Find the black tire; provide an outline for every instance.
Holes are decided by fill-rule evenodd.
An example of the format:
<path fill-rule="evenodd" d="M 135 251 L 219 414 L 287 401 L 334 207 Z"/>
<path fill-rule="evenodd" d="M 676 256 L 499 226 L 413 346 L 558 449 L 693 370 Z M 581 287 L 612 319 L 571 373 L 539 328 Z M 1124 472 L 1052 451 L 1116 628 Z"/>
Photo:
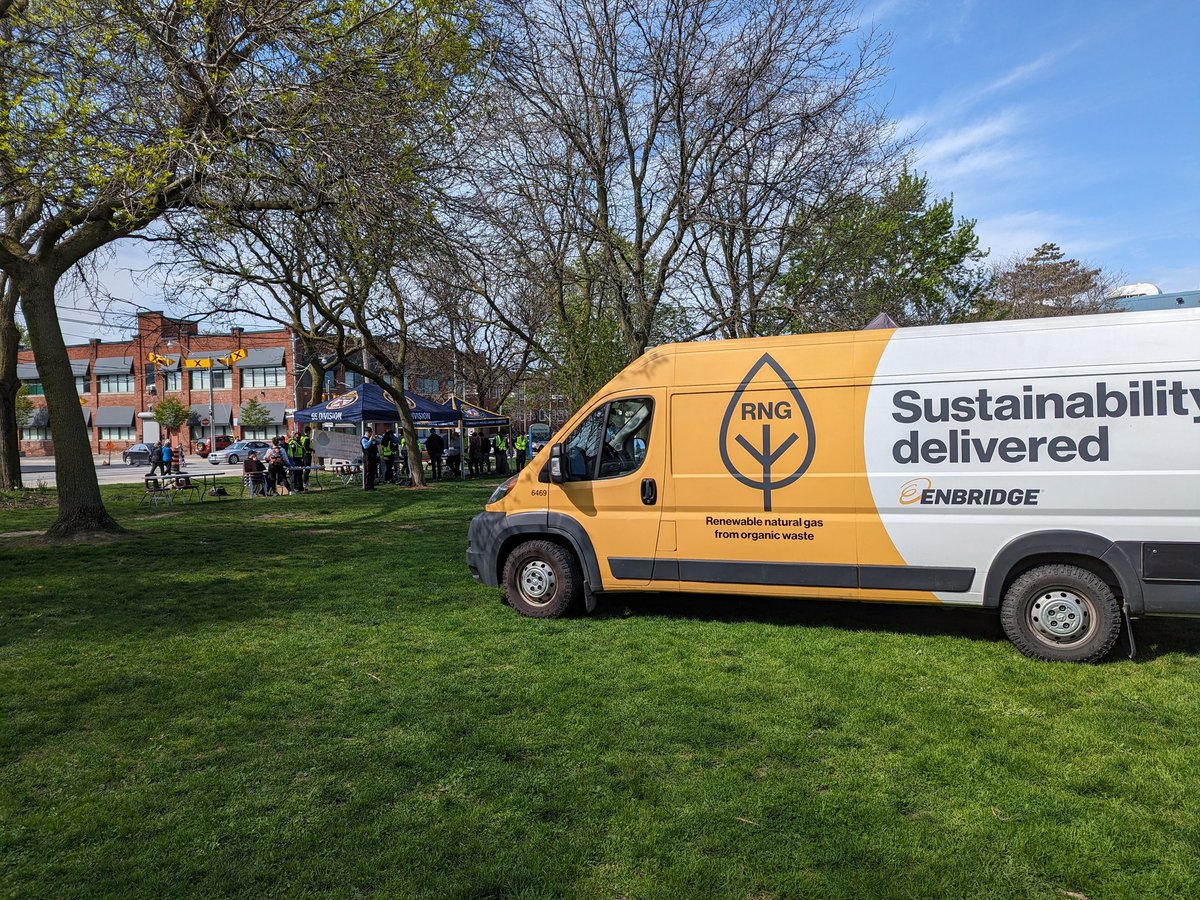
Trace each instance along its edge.
<path fill-rule="evenodd" d="M 558 544 L 543 540 L 531 540 L 518 545 L 510 554 L 505 563 L 503 577 L 506 600 L 516 611 L 525 616 L 539 618 L 556 618 L 565 615 L 575 607 L 582 591 L 582 575 L 577 561 L 571 552 Z"/>
<path fill-rule="evenodd" d="M 1121 607 L 1111 588 L 1093 572 L 1071 565 L 1047 565 L 1025 572 L 1010 586 L 1001 605 L 1001 619 L 1004 630 L 1011 642 L 1027 656 L 1046 661 L 1097 662 L 1109 652 L 1119 637 L 1121 626 Z"/>
<path fill-rule="evenodd" d="M 239 458 L 237 454 L 230 454 L 226 459 L 227 464 L 235 464 L 238 462 Z"/>

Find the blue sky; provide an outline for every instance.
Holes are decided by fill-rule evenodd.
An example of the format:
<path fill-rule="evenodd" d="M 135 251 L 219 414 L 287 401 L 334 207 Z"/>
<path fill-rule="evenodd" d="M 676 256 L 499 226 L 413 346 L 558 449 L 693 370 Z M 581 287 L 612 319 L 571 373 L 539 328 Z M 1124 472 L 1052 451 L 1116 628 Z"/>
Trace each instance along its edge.
<path fill-rule="evenodd" d="M 892 35 L 890 71 L 876 94 L 903 131 L 913 136 L 914 170 L 928 172 L 936 196 L 953 195 L 957 215 L 977 219 L 977 231 L 995 259 L 1030 254 L 1041 242 L 1054 241 L 1068 254 L 1124 275 L 1125 282 L 1155 282 L 1166 291 L 1200 289 L 1200 0 L 1147 0 L 1137 3 L 1031 0 L 864 0 L 862 21 Z M 123 242 L 105 267 L 101 280 L 112 294 L 152 308 L 163 308 L 155 278 L 136 274 L 148 261 L 135 243 Z M 82 308 L 63 311 L 68 343 L 78 343 L 92 336 L 116 337 L 116 332 L 86 323 L 120 320 Z"/>
<path fill-rule="evenodd" d="M 1068 254 L 1125 274 L 1125 280 L 1157 282 L 1164 290 L 1200 289 L 1200 0 L 1163 0 L 1137 3 L 998 0 L 868 0 L 862 16 L 892 36 L 891 70 L 877 95 L 904 131 L 914 136 L 914 169 L 927 172 L 937 196 L 953 195 L 956 214 L 976 219 L 982 242 L 997 257 L 1028 254 L 1043 241 L 1057 242 Z"/>

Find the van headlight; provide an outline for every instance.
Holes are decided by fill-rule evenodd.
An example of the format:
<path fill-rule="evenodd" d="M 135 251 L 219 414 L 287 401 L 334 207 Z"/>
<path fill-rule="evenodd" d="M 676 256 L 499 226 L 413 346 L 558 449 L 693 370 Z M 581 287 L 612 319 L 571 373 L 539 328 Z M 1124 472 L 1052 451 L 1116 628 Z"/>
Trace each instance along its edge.
<path fill-rule="evenodd" d="M 503 482 L 495 489 L 487 501 L 487 505 L 497 502 L 505 497 L 509 492 L 517 479 L 516 474 Z"/>

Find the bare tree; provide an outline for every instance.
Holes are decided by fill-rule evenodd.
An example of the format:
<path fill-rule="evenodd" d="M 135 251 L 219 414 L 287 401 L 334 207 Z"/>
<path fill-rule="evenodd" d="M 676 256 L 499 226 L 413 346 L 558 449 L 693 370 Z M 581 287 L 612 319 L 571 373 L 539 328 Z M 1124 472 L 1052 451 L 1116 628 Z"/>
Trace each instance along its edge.
<path fill-rule="evenodd" d="M 44 385 L 55 442 L 59 513 L 51 534 L 117 527 L 102 504 L 55 306 L 55 291 L 64 274 L 101 247 L 144 230 L 171 210 L 294 209 L 318 206 L 341 189 L 336 174 L 348 146 L 369 145 L 376 135 L 436 115 L 445 97 L 445 84 L 471 60 L 470 19 L 449 1 L 406 6 L 383 1 L 287 0 L 248 4 L 236 0 L 150 4 L 129 0 L 24 0 L 0 3 L 0 108 L 0 207 L 4 212 L 0 267 L 15 283 Z"/>
<path fill-rule="evenodd" d="M 791 229 L 821 211 L 824 200 L 863 178 L 883 148 L 879 116 L 859 110 L 877 72 L 882 45 L 868 35 L 856 53 L 843 50 L 853 30 L 847 0 L 766 0 L 749 4 L 720 0 L 601 0 L 541 0 L 502 4 L 497 72 L 502 86 L 496 104 L 502 143 L 489 146 L 488 196 L 494 225 L 510 236 L 512 245 L 567 293 L 571 280 L 600 286 L 610 296 L 628 358 L 641 353 L 654 338 L 659 311 L 699 284 L 718 327 L 739 334 L 771 285 Z"/>

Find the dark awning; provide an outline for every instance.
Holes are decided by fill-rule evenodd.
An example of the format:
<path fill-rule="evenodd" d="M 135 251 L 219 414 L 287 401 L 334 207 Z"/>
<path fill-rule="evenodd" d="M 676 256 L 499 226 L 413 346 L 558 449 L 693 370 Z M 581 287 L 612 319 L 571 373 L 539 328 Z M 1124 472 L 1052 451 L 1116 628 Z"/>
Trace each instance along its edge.
<path fill-rule="evenodd" d="M 274 424 L 282 424 L 285 419 L 285 403 L 281 402 L 269 402 L 264 404 L 271 415 L 271 422 Z"/>
<path fill-rule="evenodd" d="M 17 379 L 24 381 L 33 380 L 38 380 L 39 376 L 36 363 L 17 363 L 16 370 Z"/>
<path fill-rule="evenodd" d="M 105 375 L 127 375 L 132 373 L 133 365 L 133 357 L 103 357 L 97 359 L 93 368 L 93 373 L 98 376 Z"/>
<path fill-rule="evenodd" d="M 278 367 L 283 366 L 285 349 L 280 347 L 278 348 L 267 348 L 251 349 L 247 351 L 247 356 L 236 364 L 240 368 L 269 367 Z"/>
<path fill-rule="evenodd" d="M 72 373 L 75 377 L 86 376 L 88 373 L 90 363 L 88 359 L 72 359 L 70 362 Z"/>
<path fill-rule="evenodd" d="M 231 417 L 232 405 L 228 403 L 213 403 L 213 420 L 219 425 L 228 425 L 231 421 Z M 193 403 L 191 407 L 193 418 L 196 421 L 208 417 L 208 413 L 209 407 L 207 403 Z"/>
<path fill-rule="evenodd" d="M 86 428 L 91 426 L 92 412 L 90 408 L 83 406 L 82 409 L 85 424 Z"/>
<path fill-rule="evenodd" d="M 130 427 L 133 423 L 135 411 L 133 407 L 121 406 L 103 406 L 96 409 L 95 422 L 98 427 Z"/>

